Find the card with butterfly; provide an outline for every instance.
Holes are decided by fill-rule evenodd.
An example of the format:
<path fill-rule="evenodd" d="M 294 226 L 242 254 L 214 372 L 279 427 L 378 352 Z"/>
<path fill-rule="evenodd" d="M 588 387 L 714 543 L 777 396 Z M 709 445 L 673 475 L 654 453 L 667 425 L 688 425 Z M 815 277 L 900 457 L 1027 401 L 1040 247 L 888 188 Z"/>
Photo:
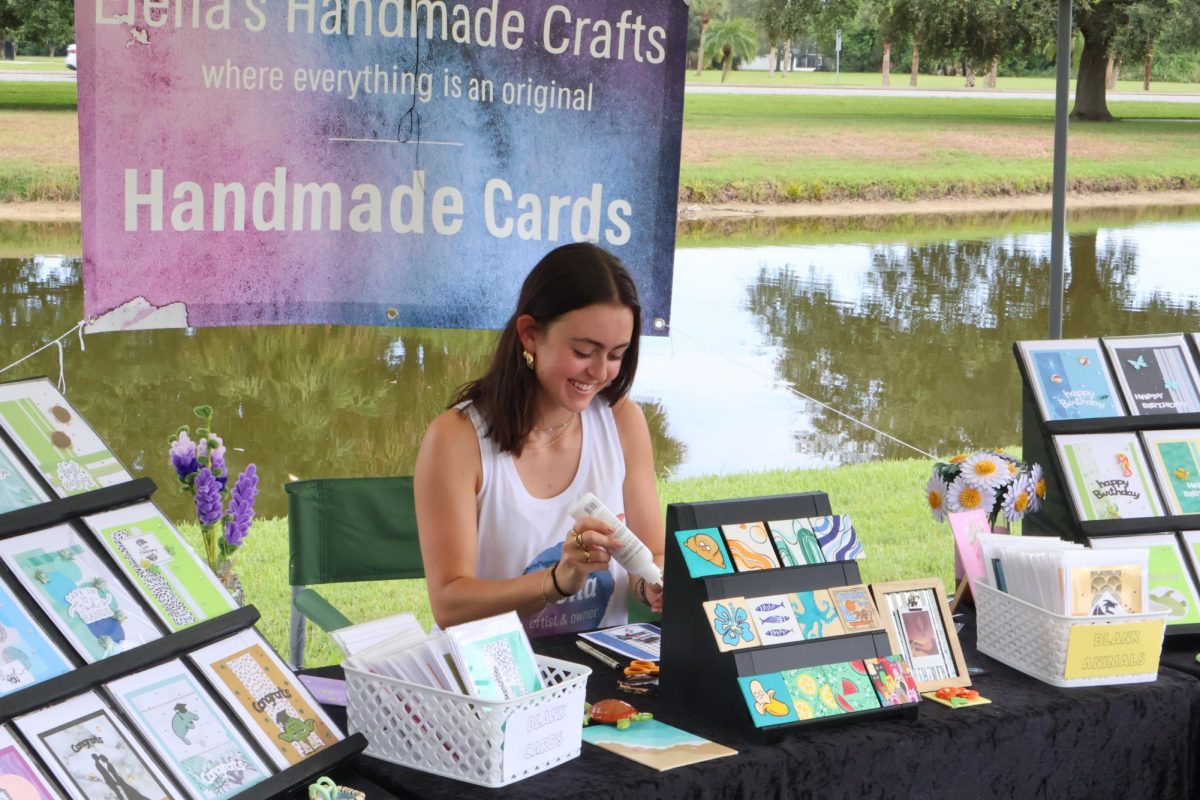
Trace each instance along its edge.
<path fill-rule="evenodd" d="M 1136 415 L 1195 413 L 1200 412 L 1200 375 L 1185 337 L 1181 333 L 1155 336 L 1105 337 L 1102 341 L 1115 367 L 1116 375 L 1130 413 Z"/>

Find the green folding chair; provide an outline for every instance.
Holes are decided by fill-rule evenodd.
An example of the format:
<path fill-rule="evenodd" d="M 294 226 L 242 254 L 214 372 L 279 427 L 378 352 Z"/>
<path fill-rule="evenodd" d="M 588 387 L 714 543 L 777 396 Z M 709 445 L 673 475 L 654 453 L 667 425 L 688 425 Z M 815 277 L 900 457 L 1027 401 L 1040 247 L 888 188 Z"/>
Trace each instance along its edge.
<path fill-rule="evenodd" d="M 290 660 L 294 669 L 303 668 L 307 619 L 328 632 L 353 623 L 309 585 L 315 584 L 423 578 L 424 572 L 419 546 L 411 475 L 390 477 L 332 478 L 296 481 L 283 486 L 288 495 L 289 577 L 293 595 L 290 631 Z"/>

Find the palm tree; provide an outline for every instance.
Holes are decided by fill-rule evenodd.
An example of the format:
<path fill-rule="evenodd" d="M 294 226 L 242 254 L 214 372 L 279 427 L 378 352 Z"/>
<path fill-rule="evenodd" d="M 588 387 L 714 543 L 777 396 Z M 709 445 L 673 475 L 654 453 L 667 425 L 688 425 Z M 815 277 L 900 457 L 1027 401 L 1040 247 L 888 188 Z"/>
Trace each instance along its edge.
<path fill-rule="evenodd" d="M 757 29 L 752 21 L 742 16 L 729 19 L 717 20 L 711 24 L 704 51 L 706 59 L 716 58 L 723 65 L 722 82 L 726 80 L 731 70 L 733 59 L 750 60 L 757 54 L 759 45 Z"/>
<path fill-rule="evenodd" d="M 707 29 L 714 18 L 721 16 L 728 12 L 728 0 L 694 0 L 690 7 L 690 12 L 698 17 L 700 24 L 699 44 L 697 49 L 696 76 L 699 77 L 706 62 L 705 55 L 706 51 L 705 42 Z"/>

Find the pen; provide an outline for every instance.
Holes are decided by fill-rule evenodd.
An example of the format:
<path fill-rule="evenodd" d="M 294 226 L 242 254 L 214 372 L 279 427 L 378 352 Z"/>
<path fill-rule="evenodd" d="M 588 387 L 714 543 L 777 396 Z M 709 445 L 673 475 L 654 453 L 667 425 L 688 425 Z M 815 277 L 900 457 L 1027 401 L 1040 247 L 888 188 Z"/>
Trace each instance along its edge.
<path fill-rule="evenodd" d="M 601 652 L 596 648 L 581 640 L 577 640 L 576 644 L 578 648 L 592 656 L 611 668 L 618 668 L 620 665 L 619 661 Z"/>

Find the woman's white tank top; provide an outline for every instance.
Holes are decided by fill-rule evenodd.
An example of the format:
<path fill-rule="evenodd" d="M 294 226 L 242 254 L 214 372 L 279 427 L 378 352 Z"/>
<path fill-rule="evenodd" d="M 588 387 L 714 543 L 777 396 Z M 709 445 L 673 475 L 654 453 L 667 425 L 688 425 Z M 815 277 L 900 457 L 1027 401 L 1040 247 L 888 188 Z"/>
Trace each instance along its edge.
<path fill-rule="evenodd" d="M 616 515 L 624 511 L 623 490 L 625 463 L 611 406 L 603 398 L 595 398 L 581 415 L 582 450 L 576 475 L 566 490 L 552 498 L 534 498 L 527 490 L 518 473 L 511 453 L 501 452 L 493 439 L 487 436 L 488 425 L 470 401 L 458 406 L 474 424 L 479 442 L 482 464 L 482 483 L 477 496 L 478 541 L 476 572 L 483 579 L 510 579 L 526 573 L 548 568 L 561 558 L 561 547 L 573 523 L 567 511 L 576 499 L 590 490 Z M 625 624 L 628 614 L 628 577 L 621 565 L 614 560 L 607 571 L 593 573 L 579 592 L 552 604 L 524 622 L 530 635 L 537 636 L 588 630 Z M 557 596 L 552 587 L 547 586 L 549 596 Z"/>

